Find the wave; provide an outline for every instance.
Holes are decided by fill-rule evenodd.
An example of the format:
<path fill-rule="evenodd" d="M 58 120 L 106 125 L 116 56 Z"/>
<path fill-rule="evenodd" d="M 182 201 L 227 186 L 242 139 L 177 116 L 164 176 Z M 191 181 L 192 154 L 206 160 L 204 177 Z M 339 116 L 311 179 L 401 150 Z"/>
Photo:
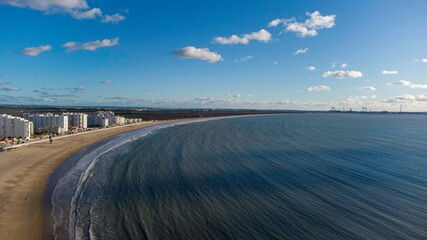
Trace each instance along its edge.
<path fill-rule="evenodd" d="M 201 119 L 169 123 L 149 127 L 118 135 L 111 138 L 102 145 L 82 156 L 80 152 L 76 153 L 72 158 L 80 158 L 77 162 L 57 183 L 51 196 L 52 210 L 51 214 L 54 221 L 54 233 L 55 239 L 62 239 L 66 238 L 73 239 L 94 239 L 95 235 L 92 230 L 93 223 L 89 224 L 89 229 L 82 229 L 84 219 L 79 219 L 79 212 L 84 208 L 89 208 L 92 216 L 90 220 L 97 219 L 96 214 L 96 204 L 97 200 L 103 197 L 103 189 L 106 179 L 104 170 L 108 169 L 117 155 L 126 153 L 129 149 L 127 145 L 159 131 L 159 130 L 175 126 L 214 120 L 223 119 L 224 118 L 216 118 L 212 119 Z M 89 181 L 91 185 L 92 196 L 94 195 L 97 197 L 88 199 L 83 193 Z M 114 232 L 110 232 L 106 230 L 105 235 L 114 238 Z M 100 166 L 99 161 L 103 161 L 104 166 Z M 99 191 L 95 194 L 92 192 Z"/>
<path fill-rule="evenodd" d="M 78 162 L 57 184 L 53 199 L 57 226 L 55 230 L 57 238 L 86 239 L 274 239 L 389 239 L 393 238 L 410 239 L 427 239 L 427 161 L 426 116 L 402 115 L 328 114 L 296 114 L 228 119 L 176 127 L 160 126 L 154 129 L 147 129 L 115 137 L 96 147 L 83 156 L 77 156 Z"/>

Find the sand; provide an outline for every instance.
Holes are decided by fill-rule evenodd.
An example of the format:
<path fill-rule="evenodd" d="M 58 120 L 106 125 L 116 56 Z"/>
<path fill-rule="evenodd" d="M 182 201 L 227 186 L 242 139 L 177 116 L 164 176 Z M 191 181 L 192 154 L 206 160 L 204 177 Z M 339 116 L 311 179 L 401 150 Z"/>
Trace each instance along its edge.
<path fill-rule="evenodd" d="M 0 152 L 0 239 L 42 239 L 44 226 L 43 217 L 44 212 L 43 205 L 44 194 L 46 190 L 49 176 L 67 159 L 73 154 L 83 147 L 90 145 L 108 137 L 129 131 L 149 126 L 166 123 L 172 121 L 161 121 L 154 123 L 147 123 L 103 130 L 54 140 L 52 144 L 46 142 L 34 144 L 27 146 L 21 147 L 15 151 L 5 152 Z"/>

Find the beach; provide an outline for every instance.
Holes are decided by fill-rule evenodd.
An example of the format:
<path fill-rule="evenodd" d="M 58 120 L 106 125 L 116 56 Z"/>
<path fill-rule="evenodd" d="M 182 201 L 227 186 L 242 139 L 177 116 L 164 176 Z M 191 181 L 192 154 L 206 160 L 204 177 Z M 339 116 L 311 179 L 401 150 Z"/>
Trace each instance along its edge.
<path fill-rule="evenodd" d="M 122 133 L 150 126 L 172 122 L 177 120 L 149 122 L 134 125 L 112 128 L 59 139 L 54 139 L 52 145 L 47 142 L 42 142 L 21 147 L 15 151 L 1 152 L 0 155 L 0 239 L 43 239 L 44 215 L 43 200 L 49 177 L 59 166 L 73 154 L 86 146 L 90 145 L 107 138 Z"/>

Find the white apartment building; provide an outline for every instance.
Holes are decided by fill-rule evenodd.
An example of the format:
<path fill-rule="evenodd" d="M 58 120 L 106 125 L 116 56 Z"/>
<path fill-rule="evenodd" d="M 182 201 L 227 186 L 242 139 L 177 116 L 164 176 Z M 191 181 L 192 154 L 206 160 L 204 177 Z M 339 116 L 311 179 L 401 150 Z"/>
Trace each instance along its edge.
<path fill-rule="evenodd" d="M 138 123 L 142 122 L 142 119 L 132 118 L 127 118 L 126 120 L 125 118 L 125 123 L 127 124 L 131 124 Z"/>
<path fill-rule="evenodd" d="M 105 127 L 109 126 L 109 118 L 107 116 L 89 115 L 88 118 L 88 126 L 94 126 Z"/>
<path fill-rule="evenodd" d="M 126 119 L 124 117 L 120 116 L 108 116 L 109 125 L 125 125 L 126 121 Z"/>
<path fill-rule="evenodd" d="M 98 111 L 88 116 L 88 126 L 95 126 L 106 127 L 112 125 L 125 125 L 127 120 L 123 117 L 114 115 L 114 112 L 110 111 Z"/>
<path fill-rule="evenodd" d="M 68 116 L 64 115 L 65 114 L 59 115 L 55 115 L 51 113 L 31 115 L 27 113 L 23 115 L 23 118 L 33 122 L 34 128 L 34 132 L 37 133 L 41 133 L 45 131 L 48 131 L 48 133 L 60 134 L 68 131 Z"/>
<path fill-rule="evenodd" d="M 64 113 L 65 116 L 68 116 L 68 127 L 71 128 L 71 127 L 81 129 L 87 129 L 88 125 L 88 115 L 84 113 Z"/>
<path fill-rule="evenodd" d="M 1 116 L 0 114 L 0 138 L 16 138 L 29 139 L 33 133 L 33 123 L 23 118 L 11 116 L 11 115 L 2 114 Z"/>

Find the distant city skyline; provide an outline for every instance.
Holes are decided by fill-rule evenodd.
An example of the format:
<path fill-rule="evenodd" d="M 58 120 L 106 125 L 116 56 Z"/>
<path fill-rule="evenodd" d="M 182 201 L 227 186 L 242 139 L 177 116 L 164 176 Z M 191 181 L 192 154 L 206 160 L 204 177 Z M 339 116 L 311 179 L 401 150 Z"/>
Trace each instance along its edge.
<path fill-rule="evenodd" d="M 425 28 L 427 1 L 417 0 L 336 1 L 332 0 L 316 1 L 240 1 L 158 1 L 154 2 L 138 1 L 36 0 L 0 0 L 0 27 L 2 34 L 0 41 L 0 104 L 30 104 L 76 106 L 111 106 L 185 108 L 232 108 L 302 110 L 328 110 L 332 107 L 359 110 L 365 109 L 399 111 L 401 104 L 404 111 L 427 111 L 427 28 Z"/>

